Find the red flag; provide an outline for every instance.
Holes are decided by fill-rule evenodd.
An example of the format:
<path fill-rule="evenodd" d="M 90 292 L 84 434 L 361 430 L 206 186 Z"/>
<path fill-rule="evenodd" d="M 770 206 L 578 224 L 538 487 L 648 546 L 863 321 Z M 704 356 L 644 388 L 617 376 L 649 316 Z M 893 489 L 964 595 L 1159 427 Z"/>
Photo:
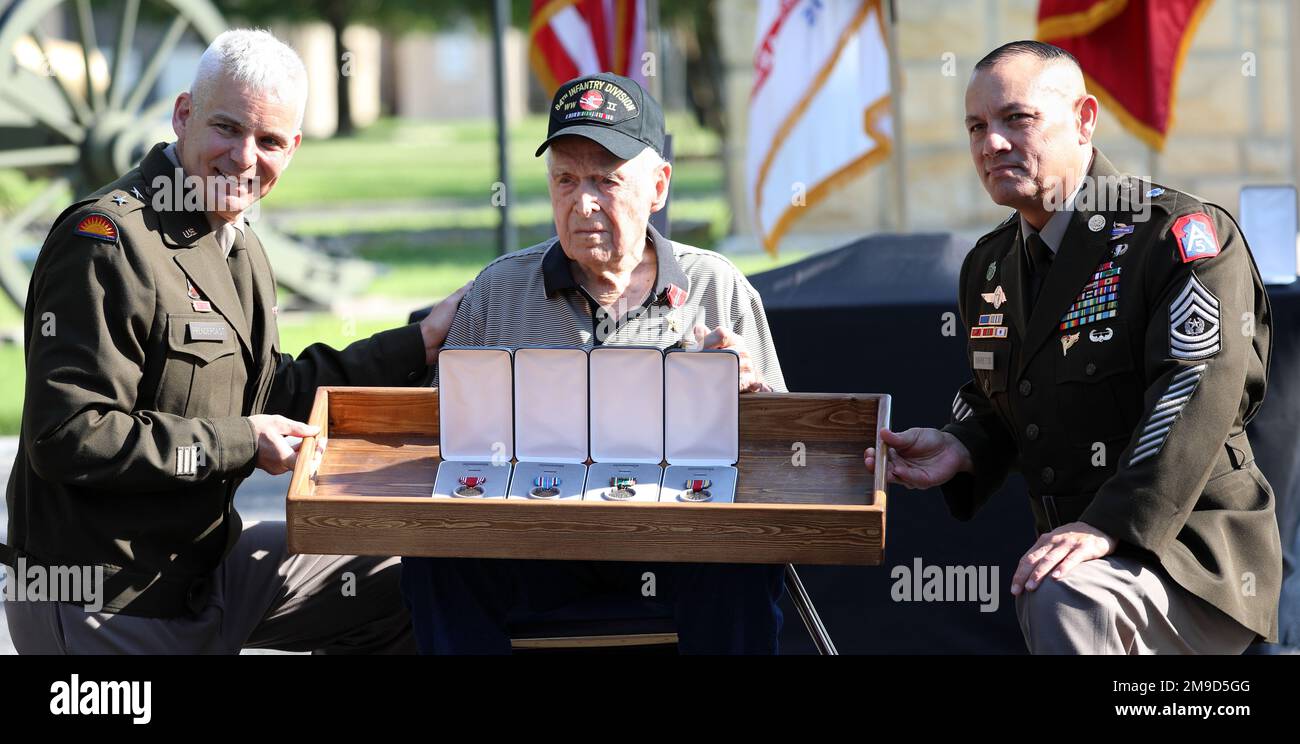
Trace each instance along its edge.
<path fill-rule="evenodd" d="M 611 72 L 631 78 L 645 86 L 647 81 L 642 71 L 642 55 L 645 51 L 645 0 L 534 0 L 530 28 L 530 63 L 550 95 L 564 82 L 579 76 L 601 72 Z"/>
<path fill-rule="evenodd" d="M 1041 0 L 1038 13 L 1037 38 L 1068 50 L 1078 59 L 1083 69 L 1089 90 L 1101 100 L 1103 107 L 1115 113 L 1125 127 L 1154 149 L 1161 150 L 1173 123 L 1174 100 L 1179 73 L 1197 26 L 1210 4 L 1210 0 Z"/>

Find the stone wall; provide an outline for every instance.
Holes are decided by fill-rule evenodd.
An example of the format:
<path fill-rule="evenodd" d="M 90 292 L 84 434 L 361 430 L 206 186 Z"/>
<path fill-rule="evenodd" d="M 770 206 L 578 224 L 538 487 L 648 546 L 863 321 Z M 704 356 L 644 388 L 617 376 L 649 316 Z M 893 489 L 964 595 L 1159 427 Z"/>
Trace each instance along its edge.
<path fill-rule="evenodd" d="M 1295 183 L 1297 171 L 1294 92 L 1297 61 L 1286 40 L 1294 35 L 1300 10 L 1284 0 L 1215 0 L 1197 29 L 1178 84 L 1174 125 L 1163 153 L 1155 155 L 1103 108 L 1095 140 L 1120 169 L 1148 176 L 1236 210 L 1239 187 L 1249 183 Z M 900 15 L 897 34 L 903 84 L 901 99 L 907 230 L 984 231 L 1007 212 L 991 203 L 974 173 L 963 125 L 965 83 L 976 60 L 1006 41 L 1034 36 L 1037 0 L 896 0 Z M 732 207 L 739 236 L 734 247 L 753 247 L 752 223 L 743 194 L 747 112 L 756 12 L 751 0 L 716 0 L 725 36 L 720 42 L 728 63 L 727 104 L 731 132 L 726 147 Z M 880 166 L 819 205 L 811 206 L 787 242 L 787 247 L 818 247 L 846 236 L 899 228 L 892 204 L 890 166 Z"/>

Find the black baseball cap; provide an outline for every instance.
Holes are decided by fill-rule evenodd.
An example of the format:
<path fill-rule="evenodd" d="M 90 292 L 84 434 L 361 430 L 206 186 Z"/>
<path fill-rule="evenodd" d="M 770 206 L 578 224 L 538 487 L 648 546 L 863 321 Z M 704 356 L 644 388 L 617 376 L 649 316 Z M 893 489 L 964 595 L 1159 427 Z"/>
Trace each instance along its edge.
<path fill-rule="evenodd" d="M 570 80 L 559 87 L 551 104 L 547 137 L 535 153 L 539 157 L 559 136 L 574 135 L 585 137 L 596 142 L 621 159 L 632 159 L 648 146 L 662 157 L 664 146 L 664 117 L 659 105 L 635 80 L 610 73 L 599 73 Z"/>

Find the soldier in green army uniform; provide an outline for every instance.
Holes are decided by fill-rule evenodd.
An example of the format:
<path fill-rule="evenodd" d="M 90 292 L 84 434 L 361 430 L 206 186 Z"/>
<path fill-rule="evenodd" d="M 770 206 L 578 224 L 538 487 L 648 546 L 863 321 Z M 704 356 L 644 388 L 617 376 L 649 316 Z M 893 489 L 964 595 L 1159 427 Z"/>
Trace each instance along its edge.
<path fill-rule="evenodd" d="M 1268 374 L 1271 320 L 1267 295 L 1244 238 L 1227 211 L 1183 193 L 1122 176 L 1091 143 L 1099 105 L 1086 91 L 1077 61 L 1062 49 L 1038 42 L 1014 42 L 992 52 L 977 64 L 966 94 L 966 124 L 977 172 L 994 201 L 1017 211 L 973 247 L 961 270 L 959 298 L 974 379 L 959 390 L 947 427 L 884 433 L 892 455 L 887 476 L 914 489 L 941 485 L 951 513 L 968 520 L 1015 469 L 1025 477 L 1039 537 L 1022 558 L 1010 584 L 1027 647 L 1034 653 L 1239 653 L 1258 638 L 1275 640 L 1282 565 L 1272 489 L 1255 465 L 1244 427 L 1260 408 Z M 875 452 L 866 451 L 867 466 L 874 471 Z"/>
<path fill-rule="evenodd" d="M 463 290 L 437 306 L 424 322 L 380 333 L 338 352 L 317 343 L 295 359 L 281 352 L 276 323 L 276 283 L 264 249 L 243 215 L 272 188 L 300 142 L 307 77 L 298 55 L 268 33 L 238 30 L 220 35 L 203 55 L 192 91 L 179 96 L 172 119 L 178 142 L 154 147 L 138 168 L 67 210 L 52 228 L 34 269 L 25 317 L 27 379 L 20 446 L 6 495 L 10 518 L 5 562 L 14 567 L 93 566 L 104 578 L 100 597 L 8 602 L 6 616 L 19 652 L 238 652 L 243 646 L 336 652 L 414 652 L 408 613 L 401 603 L 397 559 L 288 555 L 282 522 L 243 526 L 233 507 L 234 492 L 255 467 L 276 475 L 294 467 L 294 438 L 316 433 L 304 423 L 318 385 L 410 385 L 426 377 Z"/>

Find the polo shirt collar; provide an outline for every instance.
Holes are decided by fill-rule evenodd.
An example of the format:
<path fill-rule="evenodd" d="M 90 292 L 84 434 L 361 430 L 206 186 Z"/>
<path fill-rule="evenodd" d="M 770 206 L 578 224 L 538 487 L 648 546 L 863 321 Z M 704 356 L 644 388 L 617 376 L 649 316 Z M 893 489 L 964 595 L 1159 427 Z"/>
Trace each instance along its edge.
<path fill-rule="evenodd" d="M 653 244 L 656 253 L 657 269 L 654 297 L 656 303 L 669 305 L 675 308 L 685 303 L 690 289 L 690 282 L 675 255 L 671 241 L 661 235 L 653 225 L 647 225 L 647 236 Z M 544 255 L 542 266 L 545 291 L 548 298 L 565 289 L 582 289 L 573 274 L 570 262 L 557 238 Z"/>

